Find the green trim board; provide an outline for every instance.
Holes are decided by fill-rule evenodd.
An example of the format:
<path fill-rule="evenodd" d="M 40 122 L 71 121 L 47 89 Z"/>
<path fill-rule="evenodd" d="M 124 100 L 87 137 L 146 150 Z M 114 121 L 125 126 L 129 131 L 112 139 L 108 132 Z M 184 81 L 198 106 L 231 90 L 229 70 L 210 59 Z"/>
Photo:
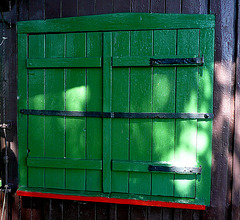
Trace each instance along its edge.
<path fill-rule="evenodd" d="M 42 21 L 18 22 L 19 53 L 18 57 L 19 69 L 18 135 L 19 139 L 19 186 L 26 191 L 54 193 L 56 189 L 61 194 L 99 196 L 126 199 L 137 198 L 143 201 L 148 200 L 206 205 L 210 204 L 211 170 L 211 147 L 212 119 L 166 118 L 146 118 L 142 119 L 116 118 L 79 117 L 32 115 L 21 114 L 20 109 L 33 110 L 91 112 L 153 113 L 157 112 L 175 114 L 180 112 L 186 114 L 212 113 L 213 105 L 214 15 L 183 15 L 132 13 L 125 13 L 72 18 L 65 18 Z M 164 169 L 160 172 L 149 169 L 150 165 L 155 166 L 202 169 L 200 173 L 177 173 L 177 169 Z M 156 66 L 150 64 L 150 59 L 180 59 L 179 64 L 160 64 Z M 181 63 L 183 59 L 193 59 L 194 63 Z M 204 62 L 198 63 L 200 59 L 204 58 Z"/>
<path fill-rule="evenodd" d="M 64 168 L 77 169 L 102 170 L 102 161 L 100 160 L 92 160 L 76 159 L 64 158 L 66 159 L 47 158 L 34 158 L 28 157 L 27 160 L 27 166 L 30 167 L 52 168 Z"/>
<path fill-rule="evenodd" d="M 180 14 L 176 14 L 138 13 L 116 13 L 114 14 L 110 14 L 89 16 L 85 16 L 69 18 L 54 19 L 46 20 L 24 21 L 18 23 L 17 28 L 18 33 L 59 33 L 70 32 L 103 31 L 141 30 L 164 29 L 172 29 L 195 28 L 215 28 L 215 16 L 213 15 Z"/>
<path fill-rule="evenodd" d="M 83 57 L 85 58 L 56 58 L 38 59 L 27 59 L 27 68 L 77 68 L 96 67 L 101 67 L 101 58 L 87 58 Z"/>

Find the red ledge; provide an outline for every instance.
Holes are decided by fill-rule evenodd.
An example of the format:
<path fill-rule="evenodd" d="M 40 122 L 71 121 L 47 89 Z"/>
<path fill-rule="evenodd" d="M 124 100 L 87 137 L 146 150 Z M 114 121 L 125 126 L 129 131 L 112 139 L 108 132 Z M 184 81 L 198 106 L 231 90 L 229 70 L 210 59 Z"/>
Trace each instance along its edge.
<path fill-rule="evenodd" d="M 70 200 L 80 201 L 95 202 L 111 203 L 120 204 L 134 205 L 149 206 L 161 207 L 172 208 L 188 209 L 199 210 L 205 210 L 205 205 L 186 204 L 169 202 L 153 201 L 146 201 L 131 199 L 108 198 L 106 197 L 93 197 L 83 196 L 65 195 L 61 194 L 45 193 L 35 192 L 17 191 L 17 195 L 20 196 L 34 197 L 45 198 L 57 199 Z"/>

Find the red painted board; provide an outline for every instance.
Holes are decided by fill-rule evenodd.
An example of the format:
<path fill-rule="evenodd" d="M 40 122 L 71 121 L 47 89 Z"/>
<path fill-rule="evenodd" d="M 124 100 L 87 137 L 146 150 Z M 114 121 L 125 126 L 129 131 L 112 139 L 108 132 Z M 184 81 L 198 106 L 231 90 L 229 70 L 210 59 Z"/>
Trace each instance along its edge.
<path fill-rule="evenodd" d="M 95 202 L 111 203 L 120 204 L 136 205 L 147 206 L 154 206 L 158 207 L 175 208 L 186 209 L 201 210 L 205 210 L 206 207 L 203 205 L 188 204 L 176 203 L 169 202 L 153 201 L 146 201 L 130 199 L 122 199 L 114 198 L 98 197 L 78 196 L 70 195 L 56 194 L 50 193 L 30 192 L 22 191 L 18 190 L 17 193 L 18 196 L 38 197 L 43 198 L 70 200 L 80 201 Z"/>

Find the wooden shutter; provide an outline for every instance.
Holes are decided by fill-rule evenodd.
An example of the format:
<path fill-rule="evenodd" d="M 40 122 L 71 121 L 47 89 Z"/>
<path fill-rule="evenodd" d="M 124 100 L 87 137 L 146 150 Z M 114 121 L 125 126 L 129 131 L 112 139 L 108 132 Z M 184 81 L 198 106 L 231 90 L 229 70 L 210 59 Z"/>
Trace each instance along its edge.
<path fill-rule="evenodd" d="M 41 21 L 18 22 L 19 66 L 19 156 L 20 178 L 18 194 L 22 195 L 58 198 L 66 196 L 79 200 L 152 205 L 156 206 L 177 207 L 182 203 L 188 208 L 203 209 L 210 201 L 211 165 L 212 105 L 214 37 L 214 17 L 210 15 L 173 15 L 128 13 Z"/>

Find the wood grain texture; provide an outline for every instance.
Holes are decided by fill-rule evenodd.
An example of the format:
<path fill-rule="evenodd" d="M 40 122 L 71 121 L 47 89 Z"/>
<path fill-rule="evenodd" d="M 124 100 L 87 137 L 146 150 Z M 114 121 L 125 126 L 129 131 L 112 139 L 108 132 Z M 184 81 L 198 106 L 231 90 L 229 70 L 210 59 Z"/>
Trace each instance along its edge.
<path fill-rule="evenodd" d="M 103 14 L 112 13 L 113 11 L 113 0 L 96 0 L 96 14 Z"/>
<path fill-rule="evenodd" d="M 179 14 L 181 13 L 181 9 L 182 5 L 181 4 L 181 0 L 166 0 L 166 13 L 170 13 Z"/>
<path fill-rule="evenodd" d="M 55 18 L 59 18 L 61 17 L 61 13 L 60 8 L 61 10 L 61 4 L 60 6 L 61 1 L 57 0 L 45 0 L 45 18 L 48 19 Z"/>
<path fill-rule="evenodd" d="M 208 10 L 208 1 L 206 0 L 194 0 L 190 1 L 186 0 L 182 0 L 182 13 L 185 14 L 207 14 Z"/>
<path fill-rule="evenodd" d="M 44 0 L 38 0 L 32 1 L 30 0 L 29 3 L 28 7 L 29 15 L 29 20 L 45 19 L 44 4 L 45 3 Z"/>
<path fill-rule="evenodd" d="M 75 220 L 79 218 L 78 214 L 79 204 L 77 201 L 73 201 L 65 200 L 63 202 L 63 219 L 74 220 Z"/>
<path fill-rule="evenodd" d="M 131 12 L 150 12 L 150 0 L 132 0 L 131 5 Z"/>
<path fill-rule="evenodd" d="M 79 202 L 79 219 L 83 220 L 87 220 L 91 219 L 95 220 L 97 215 L 96 212 L 97 204 L 95 203 L 91 203 Z"/>
<path fill-rule="evenodd" d="M 130 218 L 129 219 L 130 211 L 130 207 L 132 206 L 126 205 L 117 205 L 117 219 L 124 219 L 129 220 Z"/>
<path fill-rule="evenodd" d="M 239 125 L 240 119 L 240 84 L 237 82 L 240 82 L 240 26 L 238 25 L 237 30 L 237 46 L 236 73 L 236 80 L 235 101 L 235 130 L 234 141 L 233 162 L 233 186 L 232 191 L 233 189 L 232 196 L 232 211 L 231 215 L 232 219 L 239 219 L 240 217 L 240 209 L 239 205 L 240 201 L 240 177 L 239 179 L 240 170 L 240 123 Z M 237 8 L 238 13 L 237 17 L 238 21 L 239 25 L 240 20 L 240 13 L 239 8 L 240 10 L 240 6 L 239 2 Z"/>
<path fill-rule="evenodd" d="M 147 207 L 137 206 L 131 206 L 131 215 L 130 220 L 136 220 L 134 219 L 143 220 L 147 220 L 148 216 L 147 218 Z"/>
<path fill-rule="evenodd" d="M 78 0 L 62 0 L 62 17 L 74 17 L 78 15 Z"/>
<path fill-rule="evenodd" d="M 50 219 L 52 220 L 56 220 L 63 219 L 63 200 L 61 200 L 51 199 L 50 202 Z"/>
<path fill-rule="evenodd" d="M 166 10 L 166 3 L 165 5 L 166 1 L 164 0 L 151 0 L 151 10 L 149 10 L 153 13 L 164 13 Z"/>
<path fill-rule="evenodd" d="M 91 15 L 95 14 L 95 0 L 78 0 L 78 15 L 81 16 L 87 15 Z"/>
<path fill-rule="evenodd" d="M 113 4 L 114 6 L 114 10 L 113 8 L 114 13 L 130 12 L 131 10 L 131 0 L 124 0 L 126 1 L 118 0 L 114 0 Z"/>
<path fill-rule="evenodd" d="M 210 6 L 211 13 L 215 13 L 216 17 L 215 60 L 215 72 L 214 95 L 214 109 L 215 119 L 213 123 L 213 153 L 214 157 L 212 169 L 212 189 L 211 206 L 204 218 L 208 216 L 219 216 L 219 218 L 229 218 L 229 207 L 231 195 L 229 190 L 232 166 L 232 155 L 233 125 L 233 114 L 234 108 L 233 103 L 234 79 L 235 75 L 234 68 L 234 64 L 235 60 L 233 59 L 235 51 L 235 35 L 233 27 L 234 27 L 236 9 L 235 5 L 235 1 L 218 1 L 212 0 Z M 223 42 L 231 42 L 227 45 Z"/>
<path fill-rule="evenodd" d="M 17 20 L 19 21 L 23 21 L 28 20 L 29 16 L 29 15 L 28 11 L 29 12 L 28 8 L 29 0 L 24 0 L 26 1 L 20 1 L 17 6 L 18 6 L 17 9 L 18 9 L 17 12 Z"/>

